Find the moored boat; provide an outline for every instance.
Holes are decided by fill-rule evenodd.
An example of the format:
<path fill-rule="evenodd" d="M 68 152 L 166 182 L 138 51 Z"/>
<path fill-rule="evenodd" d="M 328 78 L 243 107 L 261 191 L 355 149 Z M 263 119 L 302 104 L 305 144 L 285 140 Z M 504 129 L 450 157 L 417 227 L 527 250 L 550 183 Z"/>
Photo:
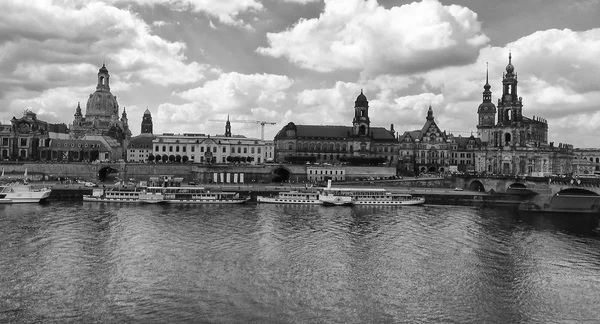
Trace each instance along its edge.
<path fill-rule="evenodd" d="M 119 203 L 139 203 L 140 199 L 139 198 L 141 191 L 136 189 L 129 190 L 121 189 L 109 188 L 111 189 L 93 189 L 92 194 L 83 196 L 83 201 L 90 202 L 96 202 Z"/>
<path fill-rule="evenodd" d="M 2 186 L 0 192 L 0 203 L 38 203 L 46 199 L 50 196 L 51 189 L 46 188 L 36 189 L 28 184 L 12 183 L 7 185 Z"/>
<path fill-rule="evenodd" d="M 257 202 L 262 203 L 292 204 L 323 204 L 319 199 L 319 191 L 292 191 L 287 191 L 279 192 L 273 196 L 257 196 Z"/>
<path fill-rule="evenodd" d="M 241 197 L 239 193 L 226 191 L 212 190 L 201 187 L 190 186 L 192 187 L 150 187 L 146 188 L 144 193 L 140 197 L 140 202 L 149 203 L 189 204 L 239 204 L 247 202 L 250 199 L 246 197 Z"/>
<path fill-rule="evenodd" d="M 415 197 L 409 194 L 399 193 L 393 193 L 381 188 L 332 188 L 329 181 L 327 188 L 324 188 L 319 198 L 324 205 L 384 205 L 388 206 L 403 205 L 419 205 L 425 203 L 425 198 L 421 197 Z"/>

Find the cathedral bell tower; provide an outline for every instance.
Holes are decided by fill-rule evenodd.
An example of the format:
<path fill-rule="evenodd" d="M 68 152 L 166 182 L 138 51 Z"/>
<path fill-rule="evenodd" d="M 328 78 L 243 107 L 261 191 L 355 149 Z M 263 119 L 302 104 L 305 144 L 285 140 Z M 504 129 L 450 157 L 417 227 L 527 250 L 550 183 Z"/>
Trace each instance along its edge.
<path fill-rule="evenodd" d="M 508 125 L 521 122 L 523 120 L 522 111 L 522 98 L 517 96 L 517 75 L 514 71 L 514 67 L 512 64 L 512 56 L 509 52 L 509 62 L 506 68 L 506 72 L 503 76 L 503 91 L 502 96 L 498 101 L 498 125 Z"/>
<path fill-rule="evenodd" d="M 355 115 L 353 119 L 353 136 L 368 136 L 370 133 L 370 121 L 368 113 L 368 101 L 361 88 L 361 93 L 357 98 L 355 102 Z"/>
<path fill-rule="evenodd" d="M 483 100 L 478 109 L 478 122 L 477 126 L 478 132 L 478 137 L 480 137 L 483 142 L 489 142 L 492 137 L 492 129 L 495 125 L 495 119 L 497 110 L 491 99 L 492 93 L 490 90 L 489 77 L 488 69 L 486 67 L 486 82 L 484 86 L 483 96 Z"/>

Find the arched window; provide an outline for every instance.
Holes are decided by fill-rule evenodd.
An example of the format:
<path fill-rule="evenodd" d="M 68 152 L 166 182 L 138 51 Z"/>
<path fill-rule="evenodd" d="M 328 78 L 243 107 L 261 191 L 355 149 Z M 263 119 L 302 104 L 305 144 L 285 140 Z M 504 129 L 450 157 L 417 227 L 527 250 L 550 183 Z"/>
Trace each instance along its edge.
<path fill-rule="evenodd" d="M 347 146 L 344 142 L 344 144 L 342 144 L 342 151 L 345 152 L 347 151 Z"/>
<path fill-rule="evenodd" d="M 336 143 L 335 148 L 336 151 L 340 151 L 340 144 L 338 143 Z"/>
<path fill-rule="evenodd" d="M 330 143 L 329 146 L 329 151 L 333 151 L 334 150 L 334 146 L 333 143 Z"/>
<path fill-rule="evenodd" d="M 321 143 L 317 143 L 316 146 L 316 150 L 319 151 L 321 150 Z"/>
<path fill-rule="evenodd" d="M 505 138 L 505 145 L 510 145 L 511 141 L 511 134 L 509 133 L 505 133 L 504 140 Z"/>
<path fill-rule="evenodd" d="M 365 125 L 361 125 L 359 128 L 359 135 L 366 135 L 366 127 Z"/>

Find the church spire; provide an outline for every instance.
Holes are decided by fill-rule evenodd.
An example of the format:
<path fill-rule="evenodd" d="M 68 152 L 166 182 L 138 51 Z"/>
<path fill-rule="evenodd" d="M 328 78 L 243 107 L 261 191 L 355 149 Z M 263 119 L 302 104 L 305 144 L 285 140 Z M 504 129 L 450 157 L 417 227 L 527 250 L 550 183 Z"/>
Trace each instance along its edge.
<path fill-rule="evenodd" d="M 228 113 L 225 129 L 225 137 L 231 137 L 231 124 L 229 119 L 229 115 Z"/>
<path fill-rule="evenodd" d="M 431 104 L 430 103 L 429 108 L 427 114 L 426 120 L 429 121 L 433 121 L 434 119 L 433 112 Z"/>

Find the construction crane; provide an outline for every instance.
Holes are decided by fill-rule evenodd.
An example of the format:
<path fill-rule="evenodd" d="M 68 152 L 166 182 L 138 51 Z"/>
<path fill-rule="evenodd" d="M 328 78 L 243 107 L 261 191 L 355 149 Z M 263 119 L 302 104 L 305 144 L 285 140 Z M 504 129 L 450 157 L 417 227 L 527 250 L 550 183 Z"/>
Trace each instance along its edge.
<path fill-rule="evenodd" d="M 254 120 L 210 120 L 208 121 L 219 122 L 225 122 L 229 121 L 231 123 L 245 123 L 260 124 L 261 128 L 261 140 L 264 140 L 264 129 L 265 125 L 274 125 L 277 123 L 273 122 Z"/>

